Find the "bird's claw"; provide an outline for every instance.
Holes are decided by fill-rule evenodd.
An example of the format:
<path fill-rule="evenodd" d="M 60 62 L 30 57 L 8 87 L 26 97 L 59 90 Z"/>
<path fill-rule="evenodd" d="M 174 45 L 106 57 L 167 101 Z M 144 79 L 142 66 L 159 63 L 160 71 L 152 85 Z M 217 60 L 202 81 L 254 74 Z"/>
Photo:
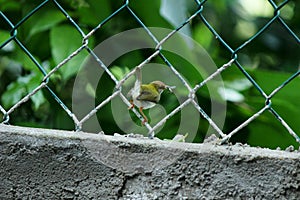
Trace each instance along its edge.
<path fill-rule="evenodd" d="M 142 123 L 141 123 L 143 127 L 145 124 L 146 123 L 149 121 L 147 119 L 143 119 Z"/>
<path fill-rule="evenodd" d="M 130 99 L 130 104 L 131 104 L 128 108 L 128 110 L 130 110 L 134 108 L 135 106 L 132 99 L 131 101 Z"/>

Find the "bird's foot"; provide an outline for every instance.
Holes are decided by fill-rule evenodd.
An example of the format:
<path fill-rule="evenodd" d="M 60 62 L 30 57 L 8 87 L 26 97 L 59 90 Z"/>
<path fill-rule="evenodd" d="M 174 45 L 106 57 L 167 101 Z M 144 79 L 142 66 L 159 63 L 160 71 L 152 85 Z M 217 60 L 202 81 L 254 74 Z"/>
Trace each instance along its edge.
<path fill-rule="evenodd" d="M 132 99 L 131 101 L 130 99 L 130 104 L 131 104 L 128 108 L 128 110 L 130 110 L 134 108 L 135 106 Z"/>
<path fill-rule="evenodd" d="M 142 126 L 144 126 L 147 121 L 148 123 L 148 120 L 144 118 L 142 122 Z"/>

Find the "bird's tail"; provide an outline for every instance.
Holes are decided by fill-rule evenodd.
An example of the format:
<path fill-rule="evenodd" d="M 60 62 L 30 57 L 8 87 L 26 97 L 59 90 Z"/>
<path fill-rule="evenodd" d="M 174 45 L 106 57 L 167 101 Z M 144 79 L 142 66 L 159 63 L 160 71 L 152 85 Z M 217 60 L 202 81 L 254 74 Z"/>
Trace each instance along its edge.
<path fill-rule="evenodd" d="M 136 74 L 136 80 L 133 88 L 128 92 L 127 96 L 133 98 L 133 95 L 137 95 L 135 96 L 139 95 L 140 91 L 140 89 L 142 82 L 142 77 L 141 68 L 137 67 L 136 68 L 135 72 Z"/>
<path fill-rule="evenodd" d="M 136 88 L 141 86 L 142 82 L 142 77 L 141 68 L 137 67 L 135 72 L 136 74 L 136 80 L 134 88 L 135 87 Z"/>

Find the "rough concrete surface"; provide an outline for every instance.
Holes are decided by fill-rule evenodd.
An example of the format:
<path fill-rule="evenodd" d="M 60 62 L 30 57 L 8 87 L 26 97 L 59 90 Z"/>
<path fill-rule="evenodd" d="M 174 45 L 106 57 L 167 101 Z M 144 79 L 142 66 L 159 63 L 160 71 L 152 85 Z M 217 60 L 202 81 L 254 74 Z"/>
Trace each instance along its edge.
<path fill-rule="evenodd" d="M 125 199 L 240 199 L 300 199 L 300 152 L 289 152 L 249 147 L 240 145 L 228 146 L 220 146 L 212 143 L 198 144 L 191 144 L 158 140 L 158 139 L 151 140 L 146 138 L 133 138 L 121 136 L 110 136 L 53 130 L 38 129 L 0 125 L 0 199 Z"/>

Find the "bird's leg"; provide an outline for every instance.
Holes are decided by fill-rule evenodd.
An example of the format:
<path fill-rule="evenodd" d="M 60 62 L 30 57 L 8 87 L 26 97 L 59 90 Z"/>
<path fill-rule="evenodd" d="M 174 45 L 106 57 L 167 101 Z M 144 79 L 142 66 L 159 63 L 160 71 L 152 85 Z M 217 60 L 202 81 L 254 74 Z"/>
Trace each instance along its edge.
<path fill-rule="evenodd" d="M 130 100 L 131 107 L 130 105 L 128 108 L 128 110 L 130 110 L 134 108 L 134 105 L 133 100 Z"/>
<path fill-rule="evenodd" d="M 139 110 L 142 115 L 144 119 L 142 122 L 142 126 L 143 125 L 147 122 L 148 122 L 148 118 L 146 116 L 143 112 L 143 107 L 140 107 Z"/>
<path fill-rule="evenodd" d="M 143 112 L 143 107 L 140 107 L 139 110 L 143 117 L 142 125 L 144 125 L 147 121 L 148 123 L 148 118 L 146 116 Z M 133 109 L 135 106 L 132 99 L 131 101 L 130 99 L 130 104 L 132 105 L 128 107 L 128 110 Z"/>

